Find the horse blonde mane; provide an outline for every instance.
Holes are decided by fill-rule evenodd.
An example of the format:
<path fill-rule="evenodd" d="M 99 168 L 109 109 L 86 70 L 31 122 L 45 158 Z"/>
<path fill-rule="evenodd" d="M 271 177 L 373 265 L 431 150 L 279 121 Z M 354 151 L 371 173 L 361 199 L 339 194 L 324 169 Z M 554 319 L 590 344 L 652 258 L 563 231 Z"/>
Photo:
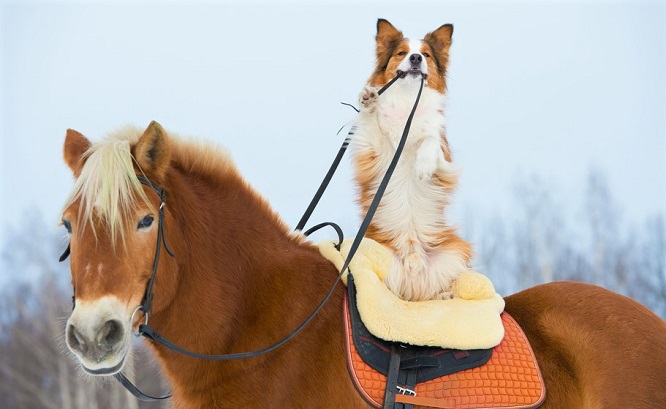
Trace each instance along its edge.
<path fill-rule="evenodd" d="M 136 174 L 143 172 L 130 151 L 142 136 L 143 132 L 134 127 L 127 127 L 109 135 L 103 140 L 92 145 L 82 156 L 81 161 L 86 161 L 67 199 L 63 211 L 79 200 L 78 229 L 82 230 L 89 222 L 96 237 L 93 221 L 101 222 L 108 229 L 114 249 L 118 239 L 124 240 L 125 228 L 125 220 L 133 216 L 133 210 L 139 200 L 146 204 L 152 212 L 156 212 L 155 206 L 150 203 Z M 269 212 L 274 223 L 279 224 L 285 231 L 289 231 L 288 227 L 270 207 L 267 201 L 253 190 L 239 173 L 227 150 L 220 146 L 200 140 L 182 141 L 177 135 L 169 133 L 169 138 L 173 148 L 171 152 L 172 162 L 185 172 L 199 175 L 220 184 L 236 183 L 238 189 L 246 190 L 250 194 Z M 304 241 L 303 237 L 299 234 L 292 237 L 300 241 Z"/>
<path fill-rule="evenodd" d="M 141 131 L 135 128 L 125 128 L 92 145 L 84 154 L 81 159 L 85 163 L 66 201 L 65 209 L 80 199 L 79 222 L 79 229 L 83 229 L 88 222 L 94 229 L 93 216 L 105 224 L 109 231 L 111 242 L 114 247 L 118 238 L 123 239 L 125 234 L 123 220 L 132 215 L 132 211 L 137 201 L 141 200 L 154 211 L 154 207 L 149 201 L 135 172 L 136 161 L 131 152 L 131 146 L 141 137 Z"/>

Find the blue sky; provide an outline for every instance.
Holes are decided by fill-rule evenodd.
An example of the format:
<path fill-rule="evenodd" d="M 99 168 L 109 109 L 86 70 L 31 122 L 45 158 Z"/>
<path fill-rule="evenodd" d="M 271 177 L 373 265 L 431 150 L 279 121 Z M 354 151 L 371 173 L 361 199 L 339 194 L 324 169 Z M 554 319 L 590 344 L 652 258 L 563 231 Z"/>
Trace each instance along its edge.
<path fill-rule="evenodd" d="M 633 221 L 666 209 L 666 4 L 658 1 L 555 1 L 531 3 L 514 1 L 391 3 L 380 2 L 296 3 L 141 2 L 0 2 L 0 247 L 7 227 L 20 229 L 24 220 L 37 210 L 56 230 L 61 206 L 71 186 L 72 176 L 60 157 L 66 128 L 73 128 L 96 140 L 126 123 L 144 127 L 154 118 L 170 131 L 217 142 L 229 148 L 242 173 L 291 225 L 295 225 L 344 138 L 335 132 L 355 114 L 339 102 L 354 102 L 373 66 L 376 18 L 387 18 L 408 36 L 419 37 L 447 22 L 455 25 L 449 76 L 448 137 L 463 175 L 452 213 L 455 220 L 467 212 L 509 212 L 515 179 L 535 174 L 550 185 L 564 207 L 577 205 L 590 167 L 603 170 L 626 218 Z M 349 163 L 345 162 L 313 221 L 332 220 L 342 222 L 350 236 L 357 220 Z"/>

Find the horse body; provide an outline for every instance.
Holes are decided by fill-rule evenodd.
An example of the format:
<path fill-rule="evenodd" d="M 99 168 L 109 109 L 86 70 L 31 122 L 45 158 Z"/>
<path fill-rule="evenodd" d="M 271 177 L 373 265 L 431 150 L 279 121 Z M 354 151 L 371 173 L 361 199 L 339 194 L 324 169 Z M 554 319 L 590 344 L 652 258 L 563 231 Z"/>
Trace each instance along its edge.
<path fill-rule="evenodd" d="M 259 195 L 244 181 L 225 153 L 170 138 L 155 122 L 143 133 L 134 130 L 110 141 L 127 144 L 128 166 L 100 166 L 107 170 L 94 177 L 96 161 L 115 161 L 120 154 L 110 147 L 111 155 L 96 155 L 108 148 L 94 146 L 82 135 L 69 130 L 65 144 L 65 159 L 78 180 L 63 213 L 63 221 L 70 231 L 72 280 L 77 302 L 66 328 L 67 343 L 86 371 L 107 376 L 121 370 L 131 332 L 144 318 L 131 314 L 141 302 L 151 271 L 158 229 L 149 223 L 161 204 L 153 191 L 134 182 L 137 174 L 144 175 L 167 191 L 164 225 L 166 241 L 176 257 L 162 256 L 157 270 L 150 322 L 163 336 L 192 351 L 207 354 L 224 354 L 259 350 L 285 337 L 309 315 L 332 285 L 338 273 L 302 235 L 292 233 Z M 666 406 L 666 366 L 666 324 L 634 301 L 592 286 L 570 283 L 543 285 L 507 298 L 506 308 L 524 328 L 538 357 L 547 388 L 545 408 L 648 407 Z M 341 310 L 343 286 L 338 286 L 328 304 L 300 334 L 278 349 L 262 356 L 233 361 L 215 362 L 187 357 L 150 342 L 172 387 L 174 408 L 271 407 L 318 408 L 368 408 L 349 380 L 345 364 Z M 114 183 L 142 189 L 120 195 L 117 203 L 131 202 L 127 209 L 115 209 L 99 197 L 106 189 L 114 190 Z M 124 174 L 109 174 L 108 169 L 125 169 Z M 630 317 L 626 324 L 615 318 L 624 315 Z M 616 406 L 617 402 L 624 403 L 631 399 L 632 405 Z M 635 363 L 643 355 L 648 363 Z"/>
<path fill-rule="evenodd" d="M 505 309 L 520 325 L 530 341 L 546 384 L 547 398 L 542 408 L 578 408 L 582 409 L 621 408 L 666 408 L 666 323 L 646 308 L 634 300 L 593 285 L 576 282 L 557 282 L 537 286 L 507 297 Z"/>

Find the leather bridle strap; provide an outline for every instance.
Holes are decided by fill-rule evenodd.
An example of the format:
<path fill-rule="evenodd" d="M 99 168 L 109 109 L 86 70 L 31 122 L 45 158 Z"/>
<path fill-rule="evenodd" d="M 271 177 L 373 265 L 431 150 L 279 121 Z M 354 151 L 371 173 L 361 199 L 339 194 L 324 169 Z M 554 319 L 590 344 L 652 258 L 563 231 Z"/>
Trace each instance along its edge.
<path fill-rule="evenodd" d="M 142 176 L 137 176 L 139 182 L 149 187 L 155 191 L 160 198 L 159 212 L 158 217 L 158 226 L 155 255 L 154 257 L 151 276 L 148 282 L 141 305 L 137 308 L 147 317 L 151 310 L 153 297 L 153 288 L 159 263 L 160 253 L 162 244 L 169 255 L 176 257 L 167 244 L 164 232 L 164 208 L 166 204 L 166 193 L 165 189 L 155 184 L 148 179 Z M 146 394 L 141 391 L 128 379 L 120 372 L 113 375 L 116 380 L 121 383 L 123 387 L 140 401 L 151 402 L 169 399 L 172 395 L 171 391 L 158 397 L 154 397 Z"/>
<path fill-rule="evenodd" d="M 343 142 L 328 171 L 311 201 L 303 215 L 294 230 L 300 231 L 302 230 L 315 209 L 329 184 L 349 145 L 351 138 L 354 134 L 354 129 L 352 128 Z M 379 96 L 384 92 L 399 79 L 404 77 L 404 73 L 400 73 L 383 87 L 376 92 Z M 305 236 L 309 235 L 306 231 Z"/>
<path fill-rule="evenodd" d="M 151 311 L 153 296 L 153 288 L 159 263 L 160 251 L 163 243 L 165 249 L 170 256 L 175 257 L 174 253 L 170 249 L 167 244 L 164 232 L 164 208 L 166 204 L 166 191 L 143 176 L 137 176 L 139 182 L 153 189 L 160 197 L 160 201 L 158 220 L 158 227 L 155 254 L 152 269 L 152 273 L 147 285 L 140 308 L 146 316 Z"/>
<path fill-rule="evenodd" d="M 316 225 L 302 233 L 306 236 L 308 236 L 314 232 L 319 230 L 324 227 L 329 226 L 333 228 L 338 236 L 338 244 L 333 246 L 339 251 L 344 238 L 343 232 L 339 225 L 333 222 L 323 222 Z"/>
<path fill-rule="evenodd" d="M 123 375 L 123 374 L 119 372 L 113 375 L 113 376 L 117 381 L 121 383 L 123 387 L 140 401 L 151 402 L 169 399 L 172 395 L 171 391 L 167 393 L 158 397 L 154 397 L 146 394 L 142 392 Z"/>
<path fill-rule="evenodd" d="M 302 230 L 315 209 L 329 184 L 332 179 L 335 172 L 342 159 L 351 140 L 351 135 L 353 135 L 353 128 L 344 140 L 328 171 L 303 215 L 295 228 L 296 232 Z"/>

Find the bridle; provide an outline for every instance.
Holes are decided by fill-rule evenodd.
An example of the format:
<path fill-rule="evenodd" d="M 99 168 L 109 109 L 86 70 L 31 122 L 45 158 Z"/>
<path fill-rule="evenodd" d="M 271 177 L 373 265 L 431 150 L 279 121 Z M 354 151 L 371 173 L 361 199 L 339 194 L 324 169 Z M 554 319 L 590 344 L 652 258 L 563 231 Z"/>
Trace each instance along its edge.
<path fill-rule="evenodd" d="M 425 78 L 422 74 L 420 87 L 413 106 L 407 120 L 400 140 L 392 159 L 363 220 L 349 250 L 348 255 L 332 287 L 323 299 L 308 317 L 288 335 L 281 340 L 265 348 L 250 352 L 216 355 L 199 354 L 188 350 L 172 342 L 160 334 L 148 324 L 148 317 L 151 310 L 153 298 L 153 289 L 160 258 L 160 253 L 162 245 L 170 256 L 176 257 L 167 244 L 164 232 L 164 209 L 166 205 L 166 190 L 145 177 L 138 176 L 139 182 L 149 187 L 157 193 L 160 198 L 157 238 L 151 276 L 148 281 L 142 302 L 133 312 L 130 319 L 131 326 L 136 315 L 140 310 L 144 315 L 144 323 L 139 325 L 138 330 L 132 333 L 137 337 L 142 336 L 171 350 L 195 358 L 216 361 L 224 361 L 255 357 L 268 353 L 280 347 L 300 333 L 318 314 L 330 299 L 343 274 L 347 269 L 363 238 L 377 209 L 404 148 L 411 124 L 422 93 Z M 301 231 L 322 196 L 350 142 L 349 135 L 345 140 L 327 174 L 295 230 Z M 157 398 L 147 395 L 142 392 L 119 372 L 113 375 L 124 387 L 138 399 L 142 401 L 153 401 L 166 399 L 172 396 L 170 392 Z M 324 226 L 332 226 L 336 231 L 339 237 L 339 241 L 335 248 L 339 248 L 343 240 L 341 228 L 333 223 L 326 222 L 317 225 L 304 232 L 306 236 Z M 404 78 L 405 73 L 400 73 L 376 93 L 380 95 L 400 78 Z M 69 244 L 58 261 L 64 261 L 71 253 Z"/>
<path fill-rule="evenodd" d="M 151 276 L 147 284 L 144 296 L 140 306 L 138 306 L 134 313 L 138 310 L 142 311 L 145 316 L 145 325 L 147 325 L 148 317 L 152 307 L 153 295 L 153 289 L 160 257 L 160 252 L 162 244 L 167 252 L 171 257 L 175 257 L 175 255 L 171 250 L 167 244 L 164 232 L 164 210 L 166 203 L 166 193 L 165 189 L 155 184 L 144 176 L 138 176 L 139 182 L 149 187 L 155 191 L 160 198 L 159 212 L 158 217 L 158 227 L 156 245 Z"/>

